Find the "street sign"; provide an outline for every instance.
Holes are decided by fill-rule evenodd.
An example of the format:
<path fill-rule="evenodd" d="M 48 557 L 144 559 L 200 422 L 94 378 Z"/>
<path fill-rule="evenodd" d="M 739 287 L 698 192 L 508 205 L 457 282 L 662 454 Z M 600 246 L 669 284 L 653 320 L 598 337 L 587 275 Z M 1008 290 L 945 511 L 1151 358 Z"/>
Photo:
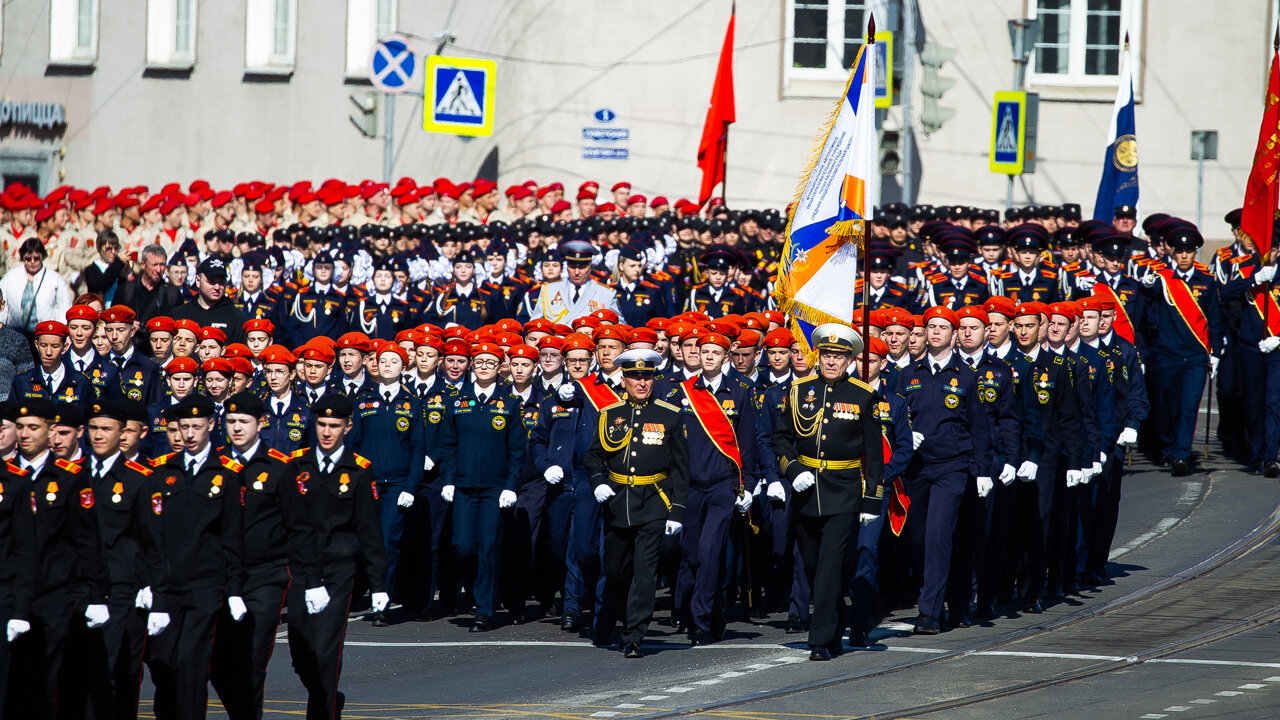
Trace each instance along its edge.
<path fill-rule="evenodd" d="M 893 100 L 893 33 L 886 31 L 876 31 L 875 36 L 876 42 L 874 46 L 876 53 L 875 82 L 874 92 L 875 101 L 873 105 L 877 108 L 888 108 L 892 106 Z"/>
<path fill-rule="evenodd" d="M 496 71 L 496 61 L 490 60 L 437 56 L 427 57 L 424 97 L 424 130 L 470 136 L 490 136 L 493 130 Z"/>
<path fill-rule="evenodd" d="M 993 108 L 989 166 L 990 171 L 1012 175 L 1021 174 L 1023 170 L 1027 123 L 1027 93 L 1019 91 L 1000 91 L 995 93 Z"/>
<path fill-rule="evenodd" d="M 585 160 L 629 160 L 629 148 L 604 147 L 582 147 L 582 158 Z"/>
<path fill-rule="evenodd" d="M 418 63 L 415 49 L 408 38 L 398 35 L 391 35 L 381 39 L 375 44 L 371 54 L 369 65 L 370 81 L 378 89 L 385 93 L 399 94 L 407 91 L 416 71 Z"/>

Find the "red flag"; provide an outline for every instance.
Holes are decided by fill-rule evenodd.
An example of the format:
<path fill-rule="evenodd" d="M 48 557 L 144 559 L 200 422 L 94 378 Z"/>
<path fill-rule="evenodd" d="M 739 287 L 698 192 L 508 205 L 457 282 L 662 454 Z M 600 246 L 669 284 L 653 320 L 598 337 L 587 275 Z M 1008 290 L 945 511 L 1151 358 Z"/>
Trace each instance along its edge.
<path fill-rule="evenodd" d="M 1259 253 L 1265 257 L 1272 245 L 1272 230 L 1277 211 L 1277 191 L 1280 187 L 1277 182 L 1277 172 L 1280 167 L 1280 75 L 1280 51 L 1273 54 L 1259 137 L 1252 168 L 1247 181 L 1241 221 L 1241 230 L 1253 240 Z"/>
<path fill-rule="evenodd" d="M 703 171 L 698 203 L 701 207 L 711 198 L 714 187 L 725 180 L 725 160 L 727 149 L 728 126 L 735 121 L 736 114 L 733 85 L 732 54 L 736 6 L 728 25 L 718 65 L 710 102 L 698 151 L 698 167 Z"/>

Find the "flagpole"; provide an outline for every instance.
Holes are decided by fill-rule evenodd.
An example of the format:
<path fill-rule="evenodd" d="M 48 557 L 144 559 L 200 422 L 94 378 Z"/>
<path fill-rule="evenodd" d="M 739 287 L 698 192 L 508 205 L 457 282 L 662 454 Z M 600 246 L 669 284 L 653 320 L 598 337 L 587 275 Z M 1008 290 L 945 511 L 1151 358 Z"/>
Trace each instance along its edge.
<path fill-rule="evenodd" d="M 1269 312 L 1271 302 L 1272 282 L 1268 281 L 1264 288 L 1266 300 L 1264 304 L 1264 330 L 1270 337 Z M 1273 53 L 1280 53 L 1280 22 L 1278 22 L 1273 40 Z M 1270 255 L 1270 249 L 1275 242 L 1274 231 L 1274 222 L 1266 231 L 1272 235 L 1268 244 L 1268 255 Z M 1261 259 L 1263 267 L 1270 264 L 1270 257 L 1264 256 Z M 1273 193 L 1280 196 L 1280 183 L 1276 183 Z M 1273 200 L 1272 207 L 1280 206 L 1280 202 Z M 1255 238 L 1255 251 L 1260 246 Z M 1268 87 L 1270 84 L 1270 78 L 1268 78 Z"/>
<path fill-rule="evenodd" d="M 726 208 L 728 207 L 727 194 L 727 166 L 728 146 L 729 126 L 725 123 L 722 141 L 722 174 L 721 189 L 722 199 Z M 733 0 L 731 4 L 731 18 L 736 18 L 736 0 Z"/>
<path fill-rule="evenodd" d="M 869 377 L 870 354 L 869 333 L 871 308 L 869 307 L 870 293 L 869 273 L 870 269 L 869 246 L 869 220 L 865 217 L 862 221 L 863 230 L 861 243 L 863 284 L 863 310 L 861 334 L 864 346 L 862 356 L 862 372 L 861 376 L 865 383 Z M 864 52 L 871 51 L 870 62 L 874 62 L 876 56 L 874 51 L 875 37 L 875 23 L 873 13 L 869 12 L 867 32 L 868 44 Z M 872 208 L 866 208 L 866 212 L 871 212 Z"/>

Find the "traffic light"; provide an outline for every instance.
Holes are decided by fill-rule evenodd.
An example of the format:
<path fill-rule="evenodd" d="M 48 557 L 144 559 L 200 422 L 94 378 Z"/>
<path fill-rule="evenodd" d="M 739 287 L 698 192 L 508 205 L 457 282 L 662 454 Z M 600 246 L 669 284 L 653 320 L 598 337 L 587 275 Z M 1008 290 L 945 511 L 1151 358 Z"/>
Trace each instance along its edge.
<path fill-rule="evenodd" d="M 366 92 L 349 95 L 349 99 L 357 109 L 358 114 L 349 115 L 349 120 L 365 138 L 377 138 L 377 126 L 378 92 Z"/>
<path fill-rule="evenodd" d="M 923 108 L 920 114 L 920 119 L 924 134 L 929 135 L 938 131 L 947 120 L 954 116 L 956 112 L 954 108 L 940 106 L 938 103 L 945 92 L 955 86 L 957 80 L 938 76 L 938 72 L 944 63 L 954 58 L 957 51 L 953 48 L 947 48 L 931 42 L 926 42 L 919 56 L 923 72 L 921 90 L 923 97 Z"/>
<path fill-rule="evenodd" d="M 880 134 L 879 151 L 879 170 L 881 175 L 896 175 L 901 167 L 901 160 L 900 147 L 901 133 L 896 130 L 882 130 Z"/>

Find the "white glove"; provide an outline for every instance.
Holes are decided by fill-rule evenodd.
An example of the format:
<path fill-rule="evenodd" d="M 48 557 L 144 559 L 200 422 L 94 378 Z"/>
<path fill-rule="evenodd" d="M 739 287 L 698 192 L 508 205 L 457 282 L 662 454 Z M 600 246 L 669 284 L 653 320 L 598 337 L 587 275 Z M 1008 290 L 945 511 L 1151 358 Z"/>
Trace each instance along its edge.
<path fill-rule="evenodd" d="M 147 623 L 147 632 L 148 636 L 153 636 L 157 635 L 167 628 L 170 622 L 170 617 L 168 613 L 160 612 L 153 612 L 148 614 Z"/>
<path fill-rule="evenodd" d="M 978 477 L 976 479 L 977 493 L 980 498 L 986 498 L 994 486 L 994 481 L 989 477 Z"/>
<path fill-rule="evenodd" d="M 440 496 L 447 502 L 452 502 L 454 499 L 454 494 L 455 488 L 453 484 L 442 486 Z"/>
<path fill-rule="evenodd" d="M 402 491 L 397 498 L 397 506 L 404 508 L 410 508 L 414 503 L 414 495 L 406 491 Z"/>
<path fill-rule="evenodd" d="M 767 490 L 766 494 L 768 498 L 781 502 L 785 502 L 786 496 L 784 487 L 780 481 L 774 481 L 769 484 Z"/>
<path fill-rule="evenodd" d="M 679 533 L 682 528 L 682 523 L 667 519 L 665 527 L 665 535 L 673 535 Z"/>
<path fill-rule="evenodd" d="M 558 390 L 558 395 L 560 399 L 567 402 L 573 400 L 575 393 L 575 383 L 571 381 L 565 381 L 560 386 Z"/>
<path fill-rule="evenodd" d="M 13 642 L 16 638 L 29 631 L 31 627 L 29 621 L 17 619 L 10 619 L 7 625 L 7 638 L 9 642 Z"/>
<path fill-rule="evenodd" d="M 1119 436 L 1117 443 L 1118 445 L 1128 447 L 1136 445 L 1138 440 L 1137 429 L 1127 427 L 1122 430 Z"/>
<path fill-rule="evenodd" d="M 797 476 L 792 483 L 793 490 L 796 492 L 803 492 L 812 487 L 816 482 L 816 478 L 812 472 L 806 471 Z"/>
<path fill-rule="evenodd" d="M 320 587 L 312 588 L 305 590 L 304 597 L 307 608 L 309 614 L 316 614 L 323 611 L 327 606 L 330 600 L 330 597 L 325 587 L 321 586 Z"/>
<path fill-rule="evenodd" d="M 1141 284 L 1145 287 L 1149 288 L 1154 286 L 1159 278 L 1159 276 L 1154 272 L 1149 272 L 1144 275 L 1141 280 Z"/>
<path fill-rule="evenodd" d="M 615 496 L 615 492 L 609 485 L 602 483 L 594 488 L 594 497 L 598 503 L 602 503 L 610 498 Z"/>
<path fill-rule="evenodd" d="M 153 594 L 150 586 L 146 586 L 139 590 L 135 598 L 135 607 L 142 609 L 151 609 L 153 602 Z"/>
<path fill-rule="evenodd" d="M 736 498 L 735 504 L 736 508 L 739 512 L 745 512 L 750 508 L 752 501 L 752 495 L 744 491 Z"/>
<path fill-rule="evenodd" d="M 915 432 L 913 430 L 912 434 L 913 450 L 918 449 L 922 443 L 924 439 L 923 433 Z"/>
<path fill-rule="evenodd" d="M 104 604 L 87 605 L 84 615 L 88 629 L 100 627 L 108 621 L 109 617 L 109 612 L 108 607 Z"/>
<path fill-rule="evenodd" d="M 1253 278 L 1255 285 L 1260 285 L 1273 281 L 1276 275 L 1276 266 L 1272 265 L 1266 265 L 1253 274 Z"/>
<path fill-rule="evenodd" d="M 1107 460 L 1107 456 L 1105 452 L 1100 452 L 1098 460 L 1096 464 L 1102 466 L 1106 464 Z M 1098 471 L 1101 472 L 1101 470 Z"/>
<path fill-rule="evenodd" d="M 544 478 L 547 483 L 552 485 L 557 484 L 564 478 L 564 470 L 558 465 L 554 465 L 549 467 L 548 467 L 544 473 Z"/>
<path fill-rule="evenodd" d="M 1269 336 L 1260 341 L 1258 345 L 1260 351 L 1265 354 L 1273 352 L 1278 348 L 1280 348 L 1280 336 Z"/>
<path fill-rule="evenodd" d="M 1095 461 L 1087 471 L 1083 480 L 1084 483 L 1088 483 L 1092 479 L 1097 476 L 1101 475 L 1103 467 L 1101 463 Z"/>
<path fill-rule="evenodd" d="M 861 525 L 865 526 L 879 518 L 879 515 L 866 513 L 860 513 L 859 518 Z"/>
<path fill-rule="evenodd" d="M 428 456 L 424 456 L 424 471 L 429 471 L 435 467 L 435 463 L 433 459 Z"/>
<path fill-rule="evenodd" d="M 1068 470 L 1066 473 L 1066 484 L 1068 488 L 1074 488 L 1082 482 L 1083 472 L 1082 470 Z"/>
<path fill-rule="evenodd" d="M 1004 485 L 1009 485 L 1016 479 L 1017 471 L 1012 465 L 1006 463 L 1003 468 L 998 477 L 999 481 Z"/>
<path fill-rule="evenodd" d="M 1024 481 L 1033 481 L 1035 478 L 1038 470 L 1038 466 L 1036 463 L 1026 460 L 1020 466 L 1016 475 Z"/>
<path fill-rule="evenodd" d="M 765 491 L 767 483 L 764 479 L 760 479 L 754 489 L 752 493 L 753 496 L 758 497 Z"/>
<path fill-rule="evenodd" d="M 387 608 L 389 604 L 389 595 L 385 592 L 375 592 L 371 594 L 371 609 L 375 612 L 384 612 Z"/>
<path fill-rule="evenodd" d="M 1210 379 L 1215 379 L 1217 375 L 1220 359 L 1221 358 L 1211 355 L 1209 356 L 1210 370 Z"/>
<path fill-rule="evenodd" d="M 508 490 L 503 490 L 499 496 L 499 507 L 502 509 L 508 509 L 514 506 L 517 500 L 517 495 L 514 491 Z"/>
<path fill-rule="evenodd" d="M 1078 289 L 1084 292 L 1090 292 L 1096 282 L 1096 276 L 1086 275 L 1084 276 L 1078 276 L 1075 281 L 1075 284 Z"/>
<path fill-rule="evenodd" d="M 242 598 L 238 596 L 232 596 L 227 599 L 227 606 L 230 614 L 234 621 L 240 622 L 247 613 L 247 608 Z"/>

